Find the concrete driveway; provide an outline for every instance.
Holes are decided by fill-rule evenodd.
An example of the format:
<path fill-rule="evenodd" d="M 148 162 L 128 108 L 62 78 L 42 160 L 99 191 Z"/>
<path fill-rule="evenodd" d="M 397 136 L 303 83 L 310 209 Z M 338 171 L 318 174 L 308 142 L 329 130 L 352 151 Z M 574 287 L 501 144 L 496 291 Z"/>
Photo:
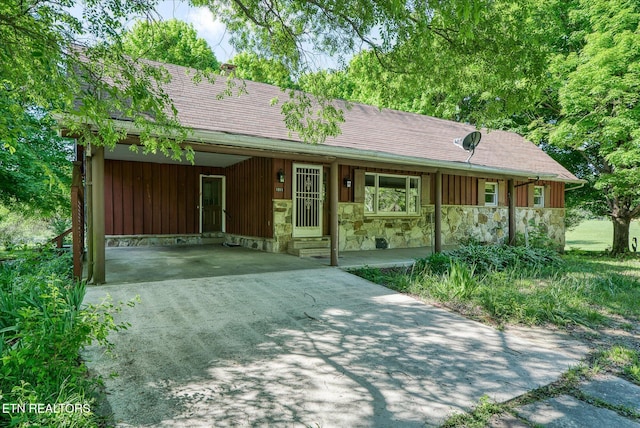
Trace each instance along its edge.
<path fill-rule="evenodd" d="M 132 323 L 130 329 L 112 335 L 118 355 L 113 359 L 96 346 L 88 348 L 84 354 L 92 371 L 105 377 L 108 403 L 119 426 L 152 427 L 245 426 L 392 427 L 438 425 L 453 413 L 469 409 L 483 394 L 502 402 L 557 379 L 562 372 L 579 361 L 586 350 L 571 342 L 534 333 L 502 332 L 394 292 L 332 267 L 297 270 L 90 287 L 85 300 L 98 303 L 108 292 L 116 302 L 140 295 L 142 301 L 134 308 L 125 308 L 116 319 Z"/>

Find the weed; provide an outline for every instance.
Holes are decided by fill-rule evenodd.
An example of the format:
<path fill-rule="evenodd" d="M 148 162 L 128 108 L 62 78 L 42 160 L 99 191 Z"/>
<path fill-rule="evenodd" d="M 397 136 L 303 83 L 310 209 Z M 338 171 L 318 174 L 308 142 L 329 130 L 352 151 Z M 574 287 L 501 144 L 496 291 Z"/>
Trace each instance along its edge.
<path fill-rule="evenodd" d="M 490 420 L 493 415 L 503 413 L 505 412 L 505 406 L 491 401 L 489 397 L 485 396 L 482 396 L 477 404 L 471 412 L 453 415 L 445 421 L 442 427 L 453 428 L 451 427 L 483 428 L 488 426 Z"/>
<path fill-rule="evenodd" d="M 601 364 L 609 368 L 619 368 L 633 381 L 640 384 L 640 352 L 631 349 L 626 347 L 617 345 L 601 352 L 595 359 L 596 363 Z"/>
<path fill-rule="evenodd" d="M 412 269 L 360 270 L 354 273 L 396 290 L 434 299 L 446 304 L 456 302 L 455 307 L 480 307 L 486 316 L 499 324 L 519 323 L 530 324 L 552 324 L 560 326 L 579 325 L 594 327 L 612 324 L 611 315 L 618 315 L 632 319 L 640 318 L 640 284 L 638 278 L 639 265 L 637 260 L 614 260 L 607 258 L 571 255 L 563 259 L 551 250 L 534 248 L 497 246 L 486 246 L 472 244 L 459 249 L 417 260 Z M 628 323 L 628 329 L 632 329 L 632 324 Z"/>
<path fill-rule="evenodd" d="M 475 271 L 473 267 L 469 268 L 464 264 L 457 261 L 452 261 L 449 270 L 448 276 L 445 276 L 443 281 L 436 283 L 435 290 L 438 296 L 448 300 L 469 300 L 478 288 L 479 283 L 473 275 Z"/>

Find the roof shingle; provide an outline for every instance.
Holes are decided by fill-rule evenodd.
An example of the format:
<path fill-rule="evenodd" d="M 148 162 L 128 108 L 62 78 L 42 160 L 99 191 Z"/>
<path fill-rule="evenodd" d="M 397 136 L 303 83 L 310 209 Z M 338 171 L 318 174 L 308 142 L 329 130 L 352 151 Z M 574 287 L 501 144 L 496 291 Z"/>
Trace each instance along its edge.
<path fill-rule="evenodd" d="M 298 135 L 289 131 L 284 124 L 280 104 L 272 105 L 272 98 L 288 99 L 288 95 L 278 87 L 249 81 L 243 83 L 246 94 L 220 97 L 227 87 L 226 78 L 217 78 L 214 84 L 204 81 L 197 84 L 193 82 L 187 68 L 166 64 L 165 68 L 172 74 L 172 81 L 164 87 L 178 110 L 178 118 L 181 123 L 196 130 L 220 132 L 304 143 Z M 454 139 L 463 137 L 476 130 L 473 126 L 418 114 L 379 108 L 362 104 L 352 103 L 350 109 L 346 109 L 346 103 L 338 100 L 336 105 L 344 110 L 345 123 L 340 124 L 342 135 L 327 138 L 323 144 L 328 146 L 371 151 L 420 159 L 460 163 L 460 168 L 464 169 L 469 153 L 453 145 Z M 557 180 L 574 182 L 578 179 L 539 148 L 519 135 L 511 132 L 483 129 L 481 142 L 470 162 L 475 165 L 504 169 L 555 175 Z"/>

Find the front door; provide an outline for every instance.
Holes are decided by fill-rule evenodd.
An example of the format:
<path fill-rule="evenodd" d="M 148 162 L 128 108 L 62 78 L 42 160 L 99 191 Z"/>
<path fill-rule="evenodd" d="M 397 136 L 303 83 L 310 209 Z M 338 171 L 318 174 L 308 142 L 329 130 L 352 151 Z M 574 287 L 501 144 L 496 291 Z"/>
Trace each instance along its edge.
<path fill-rule="evenodd" d="M 293 237 L 322 237 L 323 201 L 323 170 L 322 166 L 295 164 L 293 166 L 293 215 L 294 219 L 293 224 Z"/>
<path fill-rule="evenodd" d="M 224 232 L 224 177 L 220 176 L 201 176 L 201 233 Z"/>

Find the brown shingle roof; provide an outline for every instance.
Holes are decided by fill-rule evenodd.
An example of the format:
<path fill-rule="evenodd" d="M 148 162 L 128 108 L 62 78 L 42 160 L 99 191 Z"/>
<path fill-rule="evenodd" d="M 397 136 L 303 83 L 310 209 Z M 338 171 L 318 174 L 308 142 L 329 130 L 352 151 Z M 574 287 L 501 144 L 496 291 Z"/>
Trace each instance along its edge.
<path fill-rule="evenodd" d="M 219 77 L 214 84 L 204 81 L 198 84 L 194 83 L 186 68 L 172 65 L 164 65 L 174 78 L 165 88 L 178 110 L 180 122 L 185 126 L 204 131 L 213 131 L 279 140 L 303 142 L 298 136 L 289 132 L 284 124 L 280 104 L 271 105 L 271 100 L 276 97 L 283 101 L 289 98 L 280 88 L 265 84 L 245 81 L 246 94 L 219 97 L 228 84 L 225 77 Z M 370 151 L 419 159 L 460 163 L 461 170 L 468 166 L 465 162 L 469 153 L 455 146 L 452 140 L 463 137 L 476 129 L 472 126 L 417 114 L 386 109 L 360 104 L 352 104 L 352 108 L 347 110 L 343 101 L 336 101 L 338 106 L 343 108 L 345 121 L 340 125 L 342 134 L 336 137 L 330 137 L 322 144 L 335 147 Z M 504 169 L 556 175 L 557 180 L 574 181 L 578 179 L 531 142 L 512 132 L 482 130 L 482 140 L 470 162 L 475 165 Z"/>

